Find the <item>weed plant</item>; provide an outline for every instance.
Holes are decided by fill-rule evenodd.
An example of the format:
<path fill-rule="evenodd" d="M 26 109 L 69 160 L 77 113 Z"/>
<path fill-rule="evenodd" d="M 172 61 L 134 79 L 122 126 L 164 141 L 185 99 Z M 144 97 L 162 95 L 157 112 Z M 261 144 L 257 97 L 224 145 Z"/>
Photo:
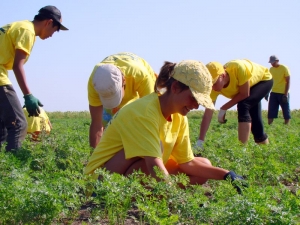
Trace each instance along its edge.
<path fill-rule="evenodd" d="M 101 180 L 95 180 L 88 176 L 83 176 L 83 170 L 92 151 L 88 143 L 88 134 L 90 121 L 89 112 L 59 112 L 47 113 L 53 125 L 53 130 L 49 135 L 43 134 L 40 142 L 31 142 L 29 137 L 25 140 L 21 149 L 14 153 L 7 153 L 2 149 L 0 153 L 0 224 L 113 224 L 300 224 L 300 190 L 299 186 L 300 164 L 300 141 L 299 128 L 300 122 L 300 110 L 293 110 L 291 123 L 287 126 L 283 124 L 283 117 L 276 119 L 270 127 L 267 123 L 266 112 L 263 112 L 266 132 L 270 141 L 270 145 L 256 145 L 251 137 L 249 144 L 241 145 L 237 140 L 237 111 L 228 111 L 226 116 L 228 120 L 226 124 L 218 124 L 215 113 L 204 144 L 204 150 L 194 147 L 199 133 L 199 126 L 204 111 L 194 111 L 189 113 L 190 135 L 194 153 L 210 159 L 213 165 L 232 170 L 246 178 L 250 186 L 243 190 L 243 195 L 239 195 L 228 181 L 218 181 L 210 180 L 204 185 L 189 186 L 186 175 L 171 176 L 171 182 L 160 182 L 139 172 L 126 177 L 116 174 L 111 174 L 103 170 L 97 170 Z M 178 184 L 185 187 L 180 188 Z"/>

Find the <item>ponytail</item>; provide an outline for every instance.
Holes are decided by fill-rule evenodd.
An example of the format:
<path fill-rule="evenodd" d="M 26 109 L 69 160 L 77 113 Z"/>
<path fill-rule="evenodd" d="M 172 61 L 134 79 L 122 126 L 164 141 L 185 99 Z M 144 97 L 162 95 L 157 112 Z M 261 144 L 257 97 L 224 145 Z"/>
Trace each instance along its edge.
<path fill-rule="evenodd" d="M 155 84 L 154 91 L 157 93 L 159 93 L 161 89 L 165 88 L 168 90 L 169 90 L 171 85 L 175 80 L 176 79 L 172 78 L 172 74 L 174 70 L 176 63 L 173 63 L 166 61 L 162 67 L 158 76 Z"/>
<path fill-rule="evenodd" d="M 162 67 L 158 76 L 155 84 L 154 91 L 157 93 L 163 94 L 165 92 L 169 92 L 171 88 L 172 84 L 172 83 L 176 81 L 176 86 L 177 84 L 181 91 L 185 90 L 189 88 L 188 86 L 179 81 L 178 81 L 171 76 L 173 76 L 173 72 L 176 65 L 176 63 L 173 63 L 166 61 Z"/>

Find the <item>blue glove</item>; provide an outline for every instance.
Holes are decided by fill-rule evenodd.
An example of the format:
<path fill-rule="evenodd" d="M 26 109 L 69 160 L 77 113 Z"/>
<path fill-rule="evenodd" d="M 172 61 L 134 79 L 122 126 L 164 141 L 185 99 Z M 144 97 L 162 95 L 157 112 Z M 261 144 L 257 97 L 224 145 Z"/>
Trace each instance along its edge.
<path fill-rule="evenodd" d="M 42 107 L 43 105 L 40 101 L 31 94 L 29 94 L 24 96 L 25 102 L 25 106 L 27 110 L 29 118 L 31 116 L 33 116 L 38 117 L 40 112 L 39 106 L 41 106 Z"/>
<path fill-rule="evenodd" d="M 245 181 L 243 177 L 236 174 L 235 173 L 234 171 L 231 171 L 224 175 L 224 180 L 230 179 L 231 182 L 233 186 L 237 191 L 240 194 L 242 194 L 242 190 L 241 186 L 246 187 L 248 187 L 249 186 L 247 182 Z"/>

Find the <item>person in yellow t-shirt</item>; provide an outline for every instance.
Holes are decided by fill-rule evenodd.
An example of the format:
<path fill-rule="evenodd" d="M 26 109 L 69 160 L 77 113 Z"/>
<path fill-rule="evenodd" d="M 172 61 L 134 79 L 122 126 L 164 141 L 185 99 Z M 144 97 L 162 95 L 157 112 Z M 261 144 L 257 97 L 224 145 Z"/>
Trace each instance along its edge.
<path fill-rule="evenodd" d="M 40 108 L 40 112 L 38 117 L 34 117 L 32 116 L 30 117 L 26 108 L 27 107 L 23 107 L 23 111 L 26 119 L 27 121 L 27 134 L 30 134 L 33 141 L 38 141 L 41 133 L 44 133 L 49 134 L 52 129 L 52 125 L 49 118 L 47 114 L 41 106 Z"/>
<path fill-rule="evenodd" d="M 271 90 L 273 82 L 271 74 L 267 68 L 245 59 L 243 60 L 234 60 L 227 62 L 224 66 L 217 62 L 211 62 L 206 65 L 212 77 L 213 81 L 212 91 L 210 95 L 214 104 L 219 94 L 231 99 L 221 107 L 219 113 L 218 120 L 221 124 L 226 122 L 225 116 L 227 110 L 237 104 L 238 118 L 238 137 L 241 142 L 245 143 L 249 140 L 250 132 L 253 134 L 255 142 L 261 144 L 268 144 L 268 138 L 264 130 L 261 112 L 261 99 L 265 97 Z M 206 109 L 200 126 L 199 140 L 196 142 L 199 147 L 203 148 L 204 140 L 212 118 L 213 112 L 211 109 Z"/>
<path fill-rule="evenodd" d="M 84 170 L 85 174 L 92 174 L 96 180 L 98 176 L 95 172 L 96 169 L 103 168 L 110 172 L 122 174 L 126 176 L 136 170 L 140 170 L 146 174 L 156 177 L 154 167 L 158 167 L 166 177 L 170 174 L 184 173 L 189 177 L 191 184 L 203 184 L 209 179 L 213 179 L 220 180 L 228 178 L 234 180 L 243 178 L 237 175 L 232 171 L 212 166 L 208 159 L 200 157 L 194 157 L 191 147 L 189 135 L 189 127 L 186 115 L 191 109 L 197 109 L 200 104 L 212 110 L 215 109 L 209 95 L 212 84 L 211 77 L 206 67 L 201 62 L 192 60 L 186 60 L 177 64 L 169 62 L 165 62 L 158 76 L 155 86 L 155 92 L 139 99 L 125 106 L 117 112 L 107 126 L 99 143 L 89 159 L 88 163 Z M 161 89 L 165 89 L 165 93 L 160 93 Z M 239 187 L 236 188 L 240 191 Z"/>
<path fill-rule="evenodd" d="M 289 91 L 290 85 L 290 73 L 288 67 L 279 63 L 279 60 L 277 56 L 273 55 L 271 57 L 270 55 L 269 64 L 270 62 L 272 66 L 270 69 L 274 82 L 270 95 L 268 107 L 268 122 L 269 126 L 273 122 L 274 118 L 278 118 L 278 114 L 279 106 L 281 107 L 283 115 L 285 121 L 284 122 L 285 124 L 289 124 L 291 118 L 290 109 L 289 99 L 290 99 Z"/>
<path fill-rule="evenodd" d="M 89 109 L 91 117 L 91 122 L 89 134 L 89 142 L 91 147 L 95 148 L 100 140 L 105 126 L 116 112 L 126 104 L 139 98 L 149 94 L 153 91 L 154 84 L 157 76 L 149 64 L 142 58 L 130 52 L 122 52 L 107 57 L 95 66 L 88 80 L 88 93 Z"/>
<path fill-rule="evenodd" d="M 39 10 L 38 14 L 34 17 L 33 21 L 25 20 L 10 23 L 0 28 L 0 100 L 0 148 L 6 141 L 6 151 L 10 151 L 19 149 L 26 135 L 27 123 L 22 108 L 21 104 L 13 87 L 11 82 L 8 77 L 8 70 L 13 70 L 14 73 L 19 86 L 24 96 L 25 102 L 25 106 L 30 116 L 36 116 L 40 113 L 39 106 L 43 106 L 39 100 L 33 96 L 27 84 L 24 66 L 30 55 L 37 36 L 44 40 L 52 36 L 56 31 L 63 30 L 67 30 L 67 28 L 62 25 L 61 12 L 54 6 L 45 6 Z"/>

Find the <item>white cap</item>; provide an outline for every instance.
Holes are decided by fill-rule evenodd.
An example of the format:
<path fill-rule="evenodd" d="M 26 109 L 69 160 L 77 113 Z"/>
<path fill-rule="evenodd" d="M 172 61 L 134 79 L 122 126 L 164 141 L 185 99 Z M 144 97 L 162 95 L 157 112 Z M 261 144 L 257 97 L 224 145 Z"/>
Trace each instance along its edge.
<path fill-rule="evenodd" d="M 100 98 L 102 103 L 103 107 L 107 109 L 112 109 L 120 105 L 121 102 L 123 97 L 122 72 L 115 66 L 111 64 L 106 64 L 99 66 L 96 70 L 93 79 L 93 84 L 95 89 L 99 95 Z"/>

